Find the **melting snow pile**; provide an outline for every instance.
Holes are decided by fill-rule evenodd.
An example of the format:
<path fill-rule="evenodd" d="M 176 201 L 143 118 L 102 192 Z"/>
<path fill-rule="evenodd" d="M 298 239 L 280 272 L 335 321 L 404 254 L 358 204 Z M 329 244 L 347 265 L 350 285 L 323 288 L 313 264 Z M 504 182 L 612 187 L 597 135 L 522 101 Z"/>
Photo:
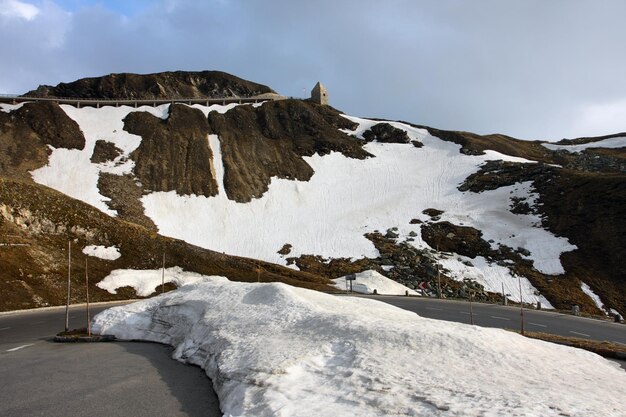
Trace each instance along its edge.
<path fill-rule="evenodd" d="M 126 339 L 140 339 L 165 343 L 175 347 L 174 358 L 202 367 L 212 380 L 226 416 L 360 416 L 459 416 L 478 415 L 501 416 L 623 416 L 626 393 L 626 374 L 616 365 L 588 352 L 529 339 L 502 330 L 482 328 L 422 318 L 414 314 L 376 301 L 338 297 L 280 284 L 232 283 L 223 278 L 188 286 L 151 299 L 105 311 L 94 319 L 94 330 Z"/>
<path fill-rule="evenodd" d="M 378 294 L 387 295 L 405 295 L 406 290 L 410 295 L 418 295 L 415 291 L 384 276 L 376 271 L 369 270 L 354 275 L 356 278 L 352 283 L 352 289 L 354 292 L 366 294 L 373 294 L 374 290 L 376 290 Z M 344 277 L 333 279 L 333 286 L 339 289 L 344 290 L 348 289 L 350 284 Z"/>
<path fill-rule="evenodd" d="M 174 283 L 178 287 L 205 281 L 210 278 L 193 272 L 184 271 L 179 267 L 171 267 L 164 270 L 139 270 L 125 269 L 115 270 L 102 280 L 95 285 L 115 295 L 117 289 L 123 287 L 128 286 L 134 288 L 138 296 L 146 297 L 154 293 L 157 287 L 164 283 Z"/>
<path fill-rule="evenodd" d="M 114 246 L 110 247 L 91 245 L 83 248 L 83 253 L 89 256 L 96 257 L 105 260 L 115 260 L 121 257 L 121 255 L 118 248 Z"/>

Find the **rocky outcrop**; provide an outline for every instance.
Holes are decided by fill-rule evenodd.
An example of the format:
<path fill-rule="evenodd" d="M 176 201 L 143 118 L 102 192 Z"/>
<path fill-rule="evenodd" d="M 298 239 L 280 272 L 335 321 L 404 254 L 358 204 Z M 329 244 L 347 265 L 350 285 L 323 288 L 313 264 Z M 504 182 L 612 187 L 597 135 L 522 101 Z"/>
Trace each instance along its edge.
<path fill-rule="evenodd" d="M 124 153 L 114 144 L 105 140 L 97 140 L 95 144 L 93 153 L 90 159 L 91 163 L 98 163 L 96 164 L 112 161 Z"/>
<path fill-rule="evenodd" d="M 409 143 L 410 139 L 406 131 L 395 127 L 388 123 L 379 123 L 374 125 L 368 130 L 363 133 L 363 137 L 367 142 L 375 141 L 383 143 Z"/>
<path fill-rule="evenodd" d="M 116 175 L 108 173 L 100 173 L 98 181 L 98 187 L 100 194 L 111 199 L 106 204 L 111 209 L 115 211 L 121 219 L 140 225 L 152 231 L 157 231 L 157 228 L 153 221 L 144 213 L 144 208 L 141 202 L 141 198 L 143 195 L 143 188 L 132 175 Z"/>
<path fill-rule="evenodd" d="M 471 227 L 455 225 L 449 222 L 445 221 L 437 223 L 431 223 L 421 227 L 421 235 L 423 240 L 430 246 L 444 252 L 452 252 L 472 258 L 481 255 L 489 254 L 491 250 L 489 243 L 482 238 L 482 232 L 476 229 Z"/>
<path fill-rule="evenodd" d="M 76 149 L 83 149 L 85 145 L 85 139 L 77 123 L 73 120 L 55 103 L 41 102 L 39 103 L 28 103 L 20 108 L 9 113 L 0 112 L 0 176 L 31 180 L 30 171 L 44 166 L 47 162 L 50 151 L 48 147 Z"/>
<path fill-rule="evenodd" d="M 539 163 L 539 164 L 507 162 L 499 160 L 488 161 L 481 166 L 480 170 L 466 178 L 464 182 L 457 188 L 461 191 L 465 191 L 480 192 L 488 190 L 494 190 L 504 186 L 508 186 L 513 185 L 519 182 L 534 181 L 540 180 L 547 181 L 556 174 L 557 168 Z"/>
<path fill-rule="evenodd" d="M 44 85 L 24 95 L 35 97 L 44 97 L 104 99 L 162 99 L 195 98 L 249 97 L 275 92 L 267 86 L 248 81 L 220 71 L 210 71 L 194 72 L 176 71 L 142 75 L 129 73 L 113 74 L 101 77 L 87 78 L 68 83 L 61 83 L 54 87 Z"/>
<path fill-rule="evenodd" d="M 141 183 L 144 190 L 159 191 L 175 191 L 181 195 L 193 195 L 214 196 L 219 192 L 213 165 L 213 154 L 208 142 L 209 127 L 203 113 L 199 110 L 182 105 L 172 105 L 167 119 L 163 120 L 146 112 L 132 112 L 124 120 L 124 130 L 142 137 L 141 145 L 130 154 L 135 163 L 134 173 Z"/>
<path fill-rule="evenodd" d="M 338 130 L 338 127 L 354 127 L 353 123 L 342 117 L 335 111 L 327 107 L 296 100 L 284 100 L 265 103 L 262 107 L 239 106 L 223 114 L 211 111 L 208 118 L 212 133 L 218 134 L 220 141 L 225 173 L 224 184 L 228 198 L 240 202 L 246 202 L 263 195 L 267 190 L 272 177 L 304 181 L 308 181 L 314 172 L 302 157 L 316 154 L 325 155 L 333 151 L 342 153 L 348 157 L 361 159 L 371 156 L 362 147 L 363 142 Z"/>

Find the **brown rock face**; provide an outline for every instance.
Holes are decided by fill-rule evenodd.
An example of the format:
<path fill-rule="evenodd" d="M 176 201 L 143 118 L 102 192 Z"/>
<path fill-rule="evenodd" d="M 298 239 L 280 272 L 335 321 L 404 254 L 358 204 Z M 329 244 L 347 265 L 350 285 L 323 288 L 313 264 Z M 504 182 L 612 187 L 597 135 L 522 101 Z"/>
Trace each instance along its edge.
<path fill-rule="evenodd" d="M 275 93 L 269 87 L 242 79 L 226 73 L 217 71 L 187 72 L 181 71 L 141 75 L 128 73 L 112 74 L 101 77 L 87 78 L 68 83 L 61 83 L 54 87 L 44 85 L 25 94 L 26 96 L 41 97 L 93 98 L 128 99 L 161 99 L 194 98 L 248 97 L 268 93 Z"/>
<path fill-rule="evenodd" d="M 201 111 L 182 105 L 171 105 L 168 119 L 163 120 L 146 112 L 132 112 L 124 120 L 125 130 L 142 137 L 141 145 L 130 155 L 136 163 L 134 172 L 145 190 L 160 191 L 175 191 L 181 195 L 194 195 L 213 196 L 218 193 L 218 187 L 214 176 L 213 155 L 208 142 L 209 127 L 206 119 Z"/>
<path fill-rule="evenodd" d="M 29 103 L 18 109 L 9 113 L 0 112 L 0 176 L 3 176 L 31 180 L 30 171 L 42 167 L 47 163 L 49 151 L 47 145 L 57 148 L 82 149 L 85 145 L 85 139 L 77 123 L 66 115 L 64 111 L 55 103 L 45 103 Z"/>
<path fill-rule="evenodd" d="M 112 161 L 119 156 L 124 152 L 112 143 L 105 140 L 97 140 L 95 144 L 94 150 L 90 160 L 93 163 L 103 163 L 108 161 Z"/>
<path fill-rule="evenodd" d="M 266 191 L 273 176 L 304 181 L 309 180 L 314 172 L 302 157 L 316 154 L 325 155 L 333 151 L 340 152 L 349 157 L 363 159 L 371 155 L 362 149 L 363 142 L 338 130 L 339 127 L 353 128 L 354 124 L 341 116 L 335 111 L 329 108 L 297 100 L 282 100 L 267 103 L 257 109 L 251 106 L 239 106 L 223 114 L 213 112 L 209 114 L 209 122 L 212 132 L 219 135 L 225 172 L 224 184 L 228 198 L 240 202 L 246 202 L 259 197 Z"/>
<path fill-rule="evenodd" d="M 454 225 L 449 222 L 445 221 L 444 222 L 434 223 L 426 225 L 421 228 L 422 239 L 432 247 L 445 252 L 454 252 L 471 258 L 491 252 L 490 244 L 482 239 L 482 232 L 471 227 Z"/>

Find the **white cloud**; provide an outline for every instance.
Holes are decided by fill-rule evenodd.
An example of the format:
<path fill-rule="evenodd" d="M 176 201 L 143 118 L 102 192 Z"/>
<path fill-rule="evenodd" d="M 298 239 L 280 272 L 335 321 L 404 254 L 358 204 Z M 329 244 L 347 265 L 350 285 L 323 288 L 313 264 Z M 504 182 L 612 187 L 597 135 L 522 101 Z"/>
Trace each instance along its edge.
<path fill-rule="evenodd" d="M 40 9 L 34 5 L 29 3 L 22 2 L 18 0 L 0 0 L 0 16 L 11 18 L 19 18 L 30 21 L 34 19 L 40 12 Z"/>
<path fill-rule="evenodd" d="M 586 105 L 580 108 L 574 124 L 573 131 L 580 132 L 585 136 L 589 135 L 610 134 L 626 131 L 626 98 L 622 99 Z"/>

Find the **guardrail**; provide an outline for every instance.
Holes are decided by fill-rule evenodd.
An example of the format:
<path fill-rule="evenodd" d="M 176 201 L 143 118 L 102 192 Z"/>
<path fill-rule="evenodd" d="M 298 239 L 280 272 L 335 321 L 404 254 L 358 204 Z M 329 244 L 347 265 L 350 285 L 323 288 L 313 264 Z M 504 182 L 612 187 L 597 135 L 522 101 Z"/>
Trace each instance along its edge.
<path fill-rule="evenodd" d="M 213 98 L 184 98 L 162 99 L 127 99 L 105 98 L 92 99 L 78 98 L 48 97 L 31 97 L 7 94 L 0 94 L 0 103 L 17 104 L 27 102 L 54 102 L 58 104 L 63 104 L 72 105 L 78 108 L 91 106 L 89 107 L 113 106 L 117 107 L 126 105 L 131 107 L 150 106 L 155 107 L 164 104 L 168 104 L 181 103 L 191 105 L 196 104 L 200 104 L 208 106 L 215 104 L 219 104 L 223 105 L 235 103 L 239 104 L 252 103 L 258 103 L 266 101 L 285 99 L 281 96 L 267 96 L 263 95 L 254 97 L 235 97 Z"/>

